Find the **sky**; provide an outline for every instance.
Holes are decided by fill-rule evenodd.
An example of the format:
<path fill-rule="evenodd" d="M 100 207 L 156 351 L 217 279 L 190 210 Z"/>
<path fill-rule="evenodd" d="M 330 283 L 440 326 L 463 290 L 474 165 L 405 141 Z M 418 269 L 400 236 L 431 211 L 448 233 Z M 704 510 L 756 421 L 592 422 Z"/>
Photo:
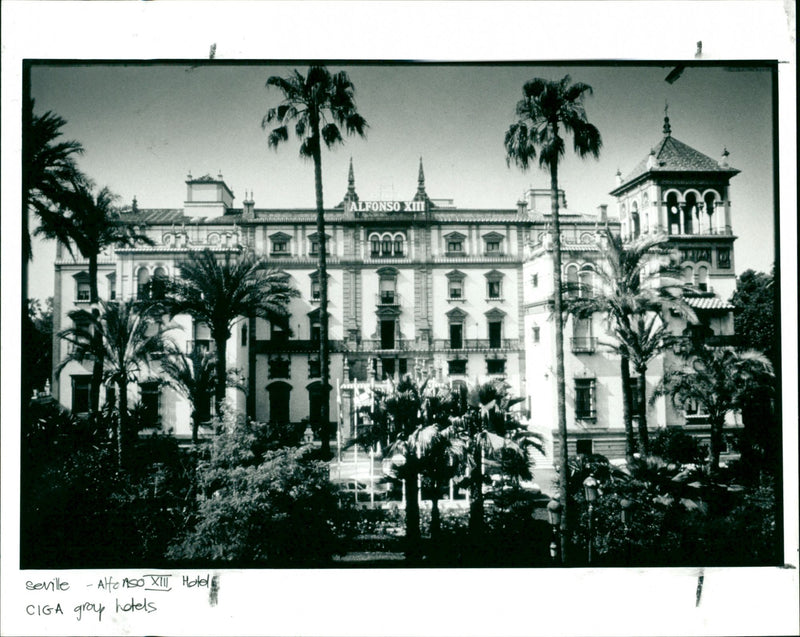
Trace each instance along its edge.
<path fill-rule="evenodd" d="M 369 124 L 366 139 L 347 137 L 344 145 L 322 155 L 325 206 L 335 206 L 346 192 L 348 160 L 353 159 L 357 191 L 361 199 L 406 199 L 415 193 L 420 156 L 424 163 L 427 191 L 432 198 L 452 198 L 457 207 L 511 209 L 527 187 L 549 188 L 549 174 L 535 167 L 525 172 L 506 164 L 503 140 L 525 81 L 535 77 L 557 79 L 567 75 L 594 88 L 585 101 L 588 119 L 599 128 L 604 143 L 599 159 L 581 159 L 570 150 L 560 165 L 559 178 L 571 210 L 592 214 L 604 203 L 614 215 L 615 172 L 626 174 L 661 140 L 666 104 L 674 137 L 717 160 L 727 147 L 731 166 L 742 171 L 730 182 L 737 274 L 748 268 L 768 271 L 774 259 L 772 77 L 765 68 L 689 67 L 672 85 L 664 80 L 672 66 L 572 65 L 352 65 L 331 63 L 331 71 L 346 70 L 356 88 L 356 105 Z M 313 165 L 298 156 L 298 142 L 292 137 L 278 150 L 269 149 L 261 122 L 268 108 L 280 102 L 280 92 L 264 85 L 270 75 L 284 75 L 305 65 L 228 64 L 176 65 L 134 63 L 129 65 L 33 66 L 30 85 L 38 115 L 49 109 L 66 119 L 65 138 L 81 141 L 86 151 L 78 164 L 99 186 L 107 186 L 129 205 L 135 195 L 140 208 L 181 208 L 185 195 L 185 177 L 222 174 L 240 207 L 245 191 L 253 191 L 256 208 L 314 206 Z M 30 278 L 30 297 L 51 296 L 53 244 L 36 243 Z"/>

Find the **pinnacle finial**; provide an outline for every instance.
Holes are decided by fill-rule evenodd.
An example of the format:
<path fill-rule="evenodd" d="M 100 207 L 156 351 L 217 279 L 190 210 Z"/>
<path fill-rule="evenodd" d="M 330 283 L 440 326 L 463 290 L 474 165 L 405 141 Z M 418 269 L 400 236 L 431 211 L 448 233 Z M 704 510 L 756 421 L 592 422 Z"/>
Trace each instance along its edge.
<path fill-rule="evenodd" d="M 421 156 L 420 155 L 420 160 L 418 178 L 418 183 L 423 189 L 425 180 L 423 166 L 423 160 Z"/>
<path fill-rule="evenodd" d="M 665 100 L 665 107 L 664 111 L 665 115 L 664 120 L 663 133 L 668 136 L 672 135 L 671 134 L 671 128 L 668 115 L 668 104 Z"/>
<path fill-rule="evenodd" d="M 352 155 L 349 161 L 348 184 L 348 188 L 355 188 L 355 184 L 353 162 Z"/>
<path fill-rule="evenodd" d="M 414 197 L 414 201 L 424 201 L 428 199 L 425 187 L 425 180 L 422 157 L 420 157 L 419 171 L 418 176 L 418 185 L 417 192 Z"/>

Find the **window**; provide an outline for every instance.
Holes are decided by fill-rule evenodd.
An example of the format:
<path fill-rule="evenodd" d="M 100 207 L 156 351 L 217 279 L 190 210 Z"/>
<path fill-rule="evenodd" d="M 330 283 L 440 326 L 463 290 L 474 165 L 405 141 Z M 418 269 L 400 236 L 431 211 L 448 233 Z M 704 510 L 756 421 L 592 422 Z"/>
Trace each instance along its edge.
<path fill-rule="evenodd" d="M 371 241 L 371 257 L 375 258 L 380 256 L 380 240 L 375 236 Z"/>
<path fill-rule="evenodd" d="M 717 267 L 721 269 L 731 269 L 730 248 L 717 248 Z"/>
<path fill-rule="evenodd" d="M 378 304 L 383 305 L 393 305 L 397 303 L 396 287 L 397 283 L 397 270 L 389 267 L 378 269 L 379 281 L 379 287 Z"/>
<path fill-rule="evenodd" d="M 447 252 L 463 252 L 463 241 L 460 239 L 450 239 L 447 244 Z"/>
<path fill-rule="evenodd" d="M 486 255 L 500 255 L 502 252 L 502 244 L 504 236 L 496 232 L 490 232 L 490 233 L 483 235 L 484 245 L 484 251 Z"/>
<path fill-rule="evenodd" d="M 321 295 L 320 283 L 318 279 L 312 279 L 311 284 L 311 300 L 320 300 Z"/>
<path fill-rule="evenodd" d="M 89 411 L 90 399 L 91 375 L 74 375 L 72 378 L 72 410 L 73 414 L 87 413 Z"/>
<path fill-rule="evenodd" d="M 308 374 L 309 378 L 316 378 L 321 376 L 321 364 L 318 353 L 317 354 L 309 355 L 308 364 Z"/>
<path fill-rule="evenodd" d="M 595 351 L 595 340 L 592 335 L 592 323 L 591 319 L 585 319 L 573 318 L 573 325 L 572 351 L 575 353 L 590 353 Z"/>
<path fill-rule="evenodd" d="M 268 362 L 268 370 L 269 378 L 290 378 L 290 360 L 287 358 L 277 358 L 271 357 Z"/>
<path fill-rule="evenodd" d="M 450 280 L 448 287 L 448 297 L 451 299 L 463 299 L 463 280 Z"/>
<path fill-rule="evenodd" d="M 380 320 L 380 340 L 381 349 L 395 349 L 395 320 Z"/>
<path fill-rule="evenodd" d="M 157 267 L 154 272 L 153 278 L 151 282 L 151 289 L 150 294 L 151 298 L 159 300 L 164 298 L 167 285 L 167 274 L 165 269 L 161 267 Z"/>
<path fill-rule="evenodd" d="M 145 428 L 157 428 L 160 424 L 159 401 L 160 403 L 160 390 L 158 381 L 149 381 L 140 383 L 140 399 L 142 410 L 142 423 Z"/>
<path fill-rule="evenodd" d="M 500 245 L 501 245 L 499 241 L 487 241 L 486 246 L 486 252 L 489 254 L 496 253 L 500 253 Z"/>
<path fill-rule="evenodd" d="M 593 455 L 593 441 L 590 439 L 580 439 L 576 441 L 576 454 L 581 455 Z"/>
<path fill-rule="evenodd" d="M 272 252 L 275 254 L 281 254 L 288 253 L 288 242 L 284 241 L 276 241 L 278 240 L 272 242 Z"/>
<path fill-rule="evenodd" d="M 401 233 L 394 234 L 387 232 L 380 234 L 376 232 L 369 236 L 370 250 L 370 254 L 372 258 L 392 257 L 400 257 L 404 256 L 405 235 Z"/>
<path fill-rule="evenodd" d="M 493 299 L 497 299 L 501 298 L 501 281 L 488 281 L 488 298 Z"/>
<path fill-rule="evenodd" d="M 149 298 L 150 290 L 150 274 L 146 268 L 141 268 L 137 274 L 137 298 L 140 300 L 144 300 Z"/>
<path fill-rule="evenodd" d="M 391 358 L 382 358 L 381 361 L 382 370 L 383 374 L 382 379 L 385 380 L 390 378 L 394 378 L 395 374 L 396 367 L 395 363 L 395 359 Z"/>
<path fill-rule="evenodd" d="M 502 344 L 502 321 L 495 320 L 488 323 L 489 347 L 492 348 L 500 348 Z"/>
<path fill-rule="evenodd" d="M 595 419 L 595 379 L 575 379 L 575 415 L 576 419 Z"/>
<path fill-rule="evenodd" d="M 241 329 L 241 346 L 247 346 L 248 334 L 248 329 L 247 325 L 243 325 Z"/>
<path fill-rule="evenodd" d="M 271 333 L 270 337 L 272 341 L 279 342 L 288 342 L 288 332 L 278 325 L 274 323 L 271 323 Z"/>
<path fill-rule="evenodd" d="M 107 276 L 108 282 L 108 288 L 109 300 L 116 300 L 116 274 L 112 273 Z"/>
<path fill-rule="evenodd" d="M 282 232 L 278 232 L 270 236 L 271 244 L 271 254 L 274 256 L 288 256 L 290 252 L 289 248 L 290 244 L 291 236 Z"/>
<path fill-rule="evenodd" d="M 449 327 L 450 335 L 450 349 L 461 349 L 463 346 L 463 323 L 451 323 Z"/>
<path fill-rule="evenodd" d="M 576 297 L 578 292 L 578 266 L 573 264 L 566 268 L 566 287 L 567 295 L 571 298 Z"/>
<path fill-rule="evenodd" d="M 451 375 L 466 375 L 467 360 L 449 360 L 448 363 L 448 373 Z"/>
<path fill-rule="evenodd" d="M 319 241 L 315 240 L 312 240 L 310 246 L 310 254 L 313 255 L 318 255 L 319 253 L 319 245 L 320 247 Z"/>
<path fill-rule="evenodd" d="M 321 339 L 321 328 L 319 319 L 315 316 L 310 319 L 310 341 L 318 343 Z"/>
<path fill-rule="evenodd" d="M 394 256 L 399 256 L 397 257 L 403 256 L 404 252 L 404 242 L 402 238 L 403 237 L 395 236 L 394 241 Z"/>
<path fill-rule="evenodd" d="M 310 253 L 313 257 L 319 255 L 320 245 L 319 237 L 316 232 L 308 237 L 309 241 Z M 325 237 L 325 251 L 326 255 L 330 254 L 330 236 L 326 234 Z"/>
<path fill-rule="evenodd" d="M 291 386 L 287 383 L 278 381 L 268 386 L 270 412 L 269 417 L 271 423 L 286 423 L 290 422 L 290 398 Z"/>
<path fill-rule="evenodd" d="M 534 273 L 532 277 L 532 286 L 534 287 L 538 287 L 539 281 L 538 277 L 538 273 Z"/>
<path fill-rule="evenodd" d="M 506 361 L 503 359 L 487 359 L 487 374 L 505 374 L 505 369 Z"/>
<path fill-rule="evenodd" d="M 532 335 L 532 339 L 534 344 L 538 344 L 540 341 L 540 330 L 539 326 L 534 326 L 533 328 Z"/>
<path fill-rule="evenodd" d="M 77 286 L 77 292 L 76 301 L 90 301 L 90 285 L 88 281 L 78 281 Z"/>

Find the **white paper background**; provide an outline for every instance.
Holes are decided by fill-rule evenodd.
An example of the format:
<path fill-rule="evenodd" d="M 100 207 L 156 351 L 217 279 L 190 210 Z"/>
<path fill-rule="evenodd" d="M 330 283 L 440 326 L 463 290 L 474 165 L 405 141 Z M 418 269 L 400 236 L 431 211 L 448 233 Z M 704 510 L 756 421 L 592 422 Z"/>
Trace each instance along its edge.
<path fill-rule="evenodd" d="M 798 608 L 796 254 L 796 171 L 794 3 L 762 2 L 379 3 L 303 2 L 180 2 L 145 3 L 2 2 L 2 328 L 2 626 L 2 635 L 134 634 L 189 635 L 624 635 L 798 634 Z M 113 598 L 86 587 L 104 575 L 125 576 L 123 572 L 76 571 L 39 573 L 18 571 L 19 267 L 21 59 L 30 58 L 111 59 L 206 58 L 215 43 L 217 59 L 262 59 L 571 60 L 624 59 L 693 60 L 697 40 L 703 41 L 703 59 L 780 60 L 781 271 L 783 308 L 785 496 L 786 560 L 792 568 L 705 569 L 702 603 L 696 608 L 697 569 L 524 570 L 258 571 L 220 573 L 219 605 L 209 605 L 207 590 L 181 589 L 154 599 L 160 611 L 122 623 L 108 611 L 101 624 L 88 618 L 75 623 L 72 608 L 81 601 L 113 603 Z M 43 581 L 57 575 L 70 581 L 71 589 L 60 598 L 66 616 L 28 617 L 25 605 L 58 597 L 25 591 L 25 580 Z"/>

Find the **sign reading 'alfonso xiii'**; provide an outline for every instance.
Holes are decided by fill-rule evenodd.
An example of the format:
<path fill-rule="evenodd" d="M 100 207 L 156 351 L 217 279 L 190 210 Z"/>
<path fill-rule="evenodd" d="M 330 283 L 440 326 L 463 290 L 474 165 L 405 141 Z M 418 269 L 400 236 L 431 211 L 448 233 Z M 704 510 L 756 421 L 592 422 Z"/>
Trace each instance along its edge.
<path fill-rule="evenodd" d="M 425 201 L 354 201 L 349 204 L 351 212 L 373 212 L 396 213 L 404 212 L 408 213 L 421 212 L 425 211 Z"/>

